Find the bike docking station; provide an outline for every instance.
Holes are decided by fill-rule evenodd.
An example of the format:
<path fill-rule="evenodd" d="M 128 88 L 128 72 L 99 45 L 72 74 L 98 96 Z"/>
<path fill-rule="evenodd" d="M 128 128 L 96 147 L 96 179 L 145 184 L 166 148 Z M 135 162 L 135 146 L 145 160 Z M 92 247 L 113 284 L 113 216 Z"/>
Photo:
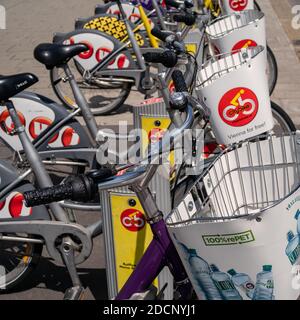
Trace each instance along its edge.
<path fill-rule="evenodd" d="M 124 187 L 100 192 L 100 200 L 102 205 L 104 238 L 107 268 L 106 267 L 109 299 L 113 299 L 125 283 L 137 264 L 150 243 L 153 237 L 149 224 L 147 224 L 143 209 L 136 195 L 126 187 Z M 147 135 L 143 136 L 141 143 L 142 152 L 146 151 L 149 143 L 153 143 L 159 139 L 168 128 L 171 122 L 164 103 L 161 98 L 154 98 L 145 101 L 140 107 L 134 108 L 134 128 L 146 130 Z M 150 184 L 150 188 L 161 211 L 166 214 L 171 211 L 170 170 L 170 165 L 166 164 L 160 168 Z M 164 288 L 164 299 L 168 300 L 173 298 L 173 280 L 169 271 L 164 269 L 154 283 L 159 292 Z"/>
<path fill-rule="evenodd" d="M 252 139 L 225 150 L 203 174 L 188 191 L 181 202 L 167 218 L 168 229 L 175 244 L 199 299 L 216 300 L 299 300 L 299 278 L 300 208 L 299 204 L 300 194 L 299 184 L 300 172 L 300 131 L 279 136 L 268 135 Z"/>
<path fill-rule="evenodd" d="M 222 13 L 225 14 L 230 14 L 236 12 L 241 12 L 245 10 L 251 10 L 255 9 L 254 2 L 254 0 L 219 0 L 219 4 L 221 8 Z"/>
<path fill-rule="evenodd" d="M 196 92 L 200 101 L 207 106 L 207 111 L 213 131 L 219 144 L 229 145 L 264 133 L 273 129 L 274 125 L 272 114 L 266 70 L 266 61 L 264 51 L 264 47 L 258 46 L 240 50 L 240 51 L 233 53 L 219 55 L 211 59 L 203 65 L 203 69 L 199 71 L 197 82 Z"/>
<path fill-rule="evenodd" d="M 212 55 L 237 51 L 243 48 L 253 47 L 260 45 L 266 48 L 267 47 L 266 36 L 266 26 L 264 13 L 256 10 L 248 10 L 243 12 L 235 13 L 217 18 L 208 25 L 206 29 L 206 34 L 209 41 L 210 49 Z"/>

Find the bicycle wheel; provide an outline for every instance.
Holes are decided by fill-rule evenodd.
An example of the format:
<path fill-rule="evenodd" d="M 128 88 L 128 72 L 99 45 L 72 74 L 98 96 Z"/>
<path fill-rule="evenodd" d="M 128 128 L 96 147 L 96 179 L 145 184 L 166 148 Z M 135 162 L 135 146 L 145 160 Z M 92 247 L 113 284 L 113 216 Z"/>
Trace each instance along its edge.
<path fill-rule="evenodd" d="M 275 134 L 279 134 L 283 133 L 294 132 L 297 130 L 295 125 L 289 115 L 278 105 L 276 103 L 272 101 L 271 104 L 272 111 L 275 124 L 273 130 Z"/>
<path fill-rule="evenodd" d="M 0 241 L 0 265 L 4 267 L 5 271 L 5 285 L 2 289 L 0 285 L 0 294 L 9 291 L 18 285 L 25 280 L 25 279 L 36 266 L 41 256 L 43 248 L 43 244 L 32 244 L 9 241 Z M 0 281 L 1 285 L 4 285 L 3 281 Z"/>
<path fill-rule="evenodd" d="M 278 67 L 275 55 L 274 54 L 271 49 L 267 45 L 267 59 L 268 65 L 267 69 L 268 79 L 270 94 L 271 95 L 275 89 L 278 77 Z"/>
<path fill-rule="evenodd" d="M 78 84 L 81 91 L 87 100 L 91 110 L 94 115 L 104 115 L 112 113 L 121 107 L 131 92 L 132 82 L 118 81 L 113 82 L 109 81 L 101 81 L 95 77 L 88 82 L 84 80 L 80 71 L 73 61 L 68 64 Z M 65 74 L 63 68 L 55 68 L 50 71 L 50 76 L 51 84 L 57 96 L 64 105 L 69 108 L 72 109 L 76 108 L 76 104 L 74 100 L 72 91 L 68 82 L 63 81 Z"/>

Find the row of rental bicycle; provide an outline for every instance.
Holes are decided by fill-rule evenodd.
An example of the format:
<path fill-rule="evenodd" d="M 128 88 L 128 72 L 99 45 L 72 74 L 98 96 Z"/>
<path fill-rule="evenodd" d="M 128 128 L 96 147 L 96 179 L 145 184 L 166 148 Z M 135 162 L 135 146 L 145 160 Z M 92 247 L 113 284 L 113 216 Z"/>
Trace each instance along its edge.
<path fill-rule="evenodd" d="M 120 300 L 250 300 L 299 299 L 300 211 L 299 205 L 300 160 L 300 137 L 292 120 L 285 110 L 271 100 L 278 76 L 276 57 L 267 43 L 265 15 L 256 1 L 246 0 L 163 0 L 111 0 L 97 6 L 92 17 L 76 19 L 74 31 L 66 33 L 55 33 L 52 43 L 42 43 L 33 49 L 34 56 L 50 73 L 50 81 L 59 102 L 26 90 L 39 81 L 35 75 L 28 73 L 0 76 L 0 293 L 15 292 L 24 281 L 30 281 L 33 270 L 46 252 L 55 262 L 63 262 L 72 284 L 65 293 L 64 300 L 83 300 L 85 287 L 77 268 L 93 254 L 93 240 L 103 234 L 105 252 L 108 298 Z M 128 97 L 144 96 L 132 112 L 134 131 L 125 132 L 120 125 L 118 134 L 97 125 L 97 117 L 118 113 Z M 98 217 L 87 226 L 80 222 L 82 216 Z M 100 291 L 105 285 L 98 283 Z"/>

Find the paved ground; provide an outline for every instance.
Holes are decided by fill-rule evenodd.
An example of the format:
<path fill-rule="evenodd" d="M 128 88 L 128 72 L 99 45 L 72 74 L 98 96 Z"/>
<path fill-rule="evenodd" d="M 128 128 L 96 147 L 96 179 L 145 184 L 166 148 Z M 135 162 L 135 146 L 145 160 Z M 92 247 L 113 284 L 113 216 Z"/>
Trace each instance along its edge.
<path fill-rule="evenodd" d="M 38 75 L 41 81 L 32 89 L 54 99 L 56 99 L 49 85 L 48 72 L 38 63 L 33 60 L 32 52 L 35 46 L 42 42 L 51 41 L 53 32 L 59 31 L 63 32 L 72 31 L 75 17 L 83 17 L 91 15 L 94 7 L 100 0 L 68 0 L 60 1 L 38 0 L 2 0 L 1 4 L 7 8 L 7 31 L 0 30 L 0 74 L 10 74 L 29 71 Z M 291 10 L 292 5 L 300 4 L 300 0 L 258 0 L 267 16 L 268 34 L 268 41 L 276 56 L 279 66 L 279 79 L 273 98 L 283 106 L 292 117 L 295 122 L 300 126 L 300 63 L 296 53 L 300 38 L 300 30 L 295 30 L 291 28 L 292 15 Z M 39 266 L 27 283 L 17 292 L 0 296 L 0 299 L 61 299 L 65 290 L 69 285 L 69 280 L 64 268 L 47 259 L 43 258 Z M 105 265 L 103 257 L 103 242 L 101 237 L 95 241 L 94 255 L 80 268 L 84 285 L 88 287 L 86 299 L 102 299 L 106 297 L 105 271 Z M 131 120 L 131 115 L 126 106 L 119 114 L 112 117 L 102 117 L 98 119 L 98 123 L 110 125 L 118 119 L 123 119 Z M 88 217 L 85 215 L 81 217 L 81 222 L 86 223 L 97 218 L 97 214 L 92 214 Z M 134 94 L 129 103 L 137 101 L 140 97 Z"/>

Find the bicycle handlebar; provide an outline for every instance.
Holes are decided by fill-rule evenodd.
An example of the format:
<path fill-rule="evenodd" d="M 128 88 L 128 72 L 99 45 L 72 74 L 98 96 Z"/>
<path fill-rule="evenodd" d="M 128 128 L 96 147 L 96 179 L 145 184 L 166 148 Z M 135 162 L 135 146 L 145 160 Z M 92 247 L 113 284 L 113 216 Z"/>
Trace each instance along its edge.
<path fill-rule="evenodd" d="M 196 20 L 196 16 L 193 14 L 182 14 L 180 15 L 174 15 L 173 20 L 176 22 L 181 22 L 188 26 L 193 26 L 195 24 Z"/>
<path fill-rule="evenodd" d="M 146 62 L 153 63 L 159 63 L 163 64 L 166 68 L 171 68 L 175 67 L 178 61 L 178 59 L 176 53 L 170 50 L 167 50 L 161 53 L 150 52 L 143 55 L 144 58 Z"/>
<path fill-rule="evenodd" d="M 183 74 L 180 70 L 174 70 L 173 75 L 172 73 L 172 78 L 175 88 L 176 92 L 188 92 L 188 90 Z"/>
<path fill-rule="evenodd" d="M 49 204 L 54 202 L 58 202 L 64 200 L 80 201 L 84 202 L 93 199 L 96 191 L 95 188 L 94 180 L 100 181 L 112 176 L 112 175 L 116 173 L 112 170 L 107 168 L 103 168 L 96 171 L 97 175 L 96 176 L 94 172 L 89 175 L 85 175 L 73 176 L 68 177 L 63 184 L 42 189 L 24 192 L 24 199 L 26 207 L 32 207 Z"/>
<path fill-rule="evenodd" d="M 174 0 L 165 0 L 166 5 L 172 7 L 179 9 L 181 4 L 177 2 Z"/>

